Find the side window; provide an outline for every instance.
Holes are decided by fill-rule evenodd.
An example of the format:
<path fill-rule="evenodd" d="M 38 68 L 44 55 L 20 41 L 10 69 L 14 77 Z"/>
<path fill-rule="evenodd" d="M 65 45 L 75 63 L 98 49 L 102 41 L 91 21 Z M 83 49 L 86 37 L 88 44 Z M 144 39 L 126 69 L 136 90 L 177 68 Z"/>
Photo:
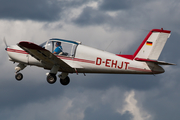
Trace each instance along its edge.
<path fill-rule="evenodd" d="M 74 55 L 74 46 L 73 48 L 74 44 L 64 43 L 62 41 L 61 45 L 63 50 L 63 54 L 62 55 L 70 57 L 73 57 Z"/>
<path fill-rule="evenodd" d="M 71 56 L 74 57 L 75 57 L 75 54 L 77 45 L 76 44 L 72 44 L 71 52 Z"/>
<path fill-rule="evenodd" d="M 61 42 L 62 53 L 61 51 L 58 55 L 72 57 L 74 57 L 75 51 L 77 45 L 75 44 L 63 42 Z M 54 49 L 56 49 L 56 42 L 54 42 Z"/>

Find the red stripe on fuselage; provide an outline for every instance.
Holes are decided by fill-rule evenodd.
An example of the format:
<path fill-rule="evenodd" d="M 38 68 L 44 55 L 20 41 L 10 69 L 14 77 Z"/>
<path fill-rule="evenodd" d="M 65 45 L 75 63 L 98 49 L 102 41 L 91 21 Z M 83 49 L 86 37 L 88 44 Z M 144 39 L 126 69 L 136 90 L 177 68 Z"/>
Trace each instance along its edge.
<path fill-rule="evenodd" d="M 95 61 L 82 59 L 78 58 L 74 58 L 61 56 L 56 56 L 61 59 L 62 59 L 75 61 L 88 63 L 95 64 Z M 7 49 L 8 52 L 12 52 L 24 54 L 28 54 L 26 51 L 14 49 L 8 48 Z"/>
<path fill-rule="evenodd" d="M 28 54 L 26 51 L 20 50 L 15 49 L 7 48 L 7 51 L 10 52 L 14 52 L 24 54 Z"/>
<path fill-rule="evenodd" d="M 138 68 L 132 67 L 128 67 L 129 70 L 131 70 L 143 72 L 151 72 L 153 71 L 149 70 Z"/>
<path fill-rule="evenodd" d="M 61 59 L 62 59 L 75 61 L 88 63 L 95 64 L 95 61 L 82 59 L 78 58 L 73 58 L 61 56 L 56 56 Z"/>

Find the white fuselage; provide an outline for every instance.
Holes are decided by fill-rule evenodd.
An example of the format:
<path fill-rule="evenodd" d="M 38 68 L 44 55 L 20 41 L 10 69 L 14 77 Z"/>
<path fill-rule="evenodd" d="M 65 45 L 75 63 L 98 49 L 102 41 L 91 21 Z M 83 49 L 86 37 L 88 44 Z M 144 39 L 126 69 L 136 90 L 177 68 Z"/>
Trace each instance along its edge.
<path fill-rule="evenodd" d="M 58 56 L 56 56 L 68 64 L 72 67 L 76 69 L 78 73 L 108 73 L 127 74 L 154 74 L 163 73 L 164 69 L 161 67 L 153 63 L 143 62 L 141 62 L 133 60 L 118 56 L 114 54 L 104 51 L 82 45 L 78 45 L 76 49 L 75 55 L 74 57 Z M 33 65 L 47 69 L 51 69 L 52 66 L 44 67 L 46 66 L 40 62 L 42 61 L 39 61 L 26 52 L 16 45 L 7 48 L 7 51 L 11 61 L 12 61 L 29 65 Z M 65 72 L 64 71 L 61 71 L 61 72 Z M 68 72 L 69 71 L 65 71 L 66 72 Z"/>

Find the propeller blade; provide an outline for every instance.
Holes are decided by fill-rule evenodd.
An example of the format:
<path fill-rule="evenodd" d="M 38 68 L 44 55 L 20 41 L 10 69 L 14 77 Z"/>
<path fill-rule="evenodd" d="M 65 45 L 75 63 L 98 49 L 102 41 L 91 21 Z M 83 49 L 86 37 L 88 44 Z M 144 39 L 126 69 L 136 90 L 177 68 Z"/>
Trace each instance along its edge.
<path fill-rule="evenodd" d="M 5 38 L 5 36 L 3 40 L 6 46 L 7 49 L 8 46 Z"/>
<path fill-rule="evenodd" d="M 5 36 L 3 40 L 6 46 L 5 50 L 7 51 L 8 46 L 6 41 Z"/>

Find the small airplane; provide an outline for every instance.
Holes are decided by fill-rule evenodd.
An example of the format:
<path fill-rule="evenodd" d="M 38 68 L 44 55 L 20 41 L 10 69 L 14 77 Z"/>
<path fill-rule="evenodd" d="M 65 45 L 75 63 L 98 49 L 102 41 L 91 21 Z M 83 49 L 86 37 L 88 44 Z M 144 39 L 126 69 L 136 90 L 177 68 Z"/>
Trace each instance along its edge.
<path fill-rule="evenodd" d="M 77 73 L 75 74 L 82 73 L 95 73 L 130 74 L 159 74 L 165 72 L 163 68 L 158 65 L 175 65 L 175 64 L 162 61 L 158 61 L 161 52 L 167 40 L 170 36 L 171 31 L 167 30 L 163 30 L 163 28 L 159 29 L 152 29 L 145 38 L 133 55 L 115 54 L 89 47 L 81 44 L 81 42 L 61 39 L 56 38 L 50 39 L 40 45 L 37 45 L 31 42 L 23 41 L 20 42 L 16 45 L 8 46 L 5 40 L 6 47 L 5 51 L 6 50 L 10 59 L 8 60 L 19 63 L 15 68 L 16 72 L 15 73 L 15 78 L 19 81 L 23 79 L 23 75 L 19 72 L 29 65 L 33 65 L 39 67 L 41 67 L 51 71 L 47 75 L 47 82 L 51 84 L 55 83 L 57 79 L 56 75 L 58 72 L 62 72 L 58 76 L 62 85 L 69 85 L 70 79 L 68 76 L 69 73 Z M 60 43 L 61 48 L 60 53 L 56 53 L 54 50 L 58 47 L 56 43 Z"/>

